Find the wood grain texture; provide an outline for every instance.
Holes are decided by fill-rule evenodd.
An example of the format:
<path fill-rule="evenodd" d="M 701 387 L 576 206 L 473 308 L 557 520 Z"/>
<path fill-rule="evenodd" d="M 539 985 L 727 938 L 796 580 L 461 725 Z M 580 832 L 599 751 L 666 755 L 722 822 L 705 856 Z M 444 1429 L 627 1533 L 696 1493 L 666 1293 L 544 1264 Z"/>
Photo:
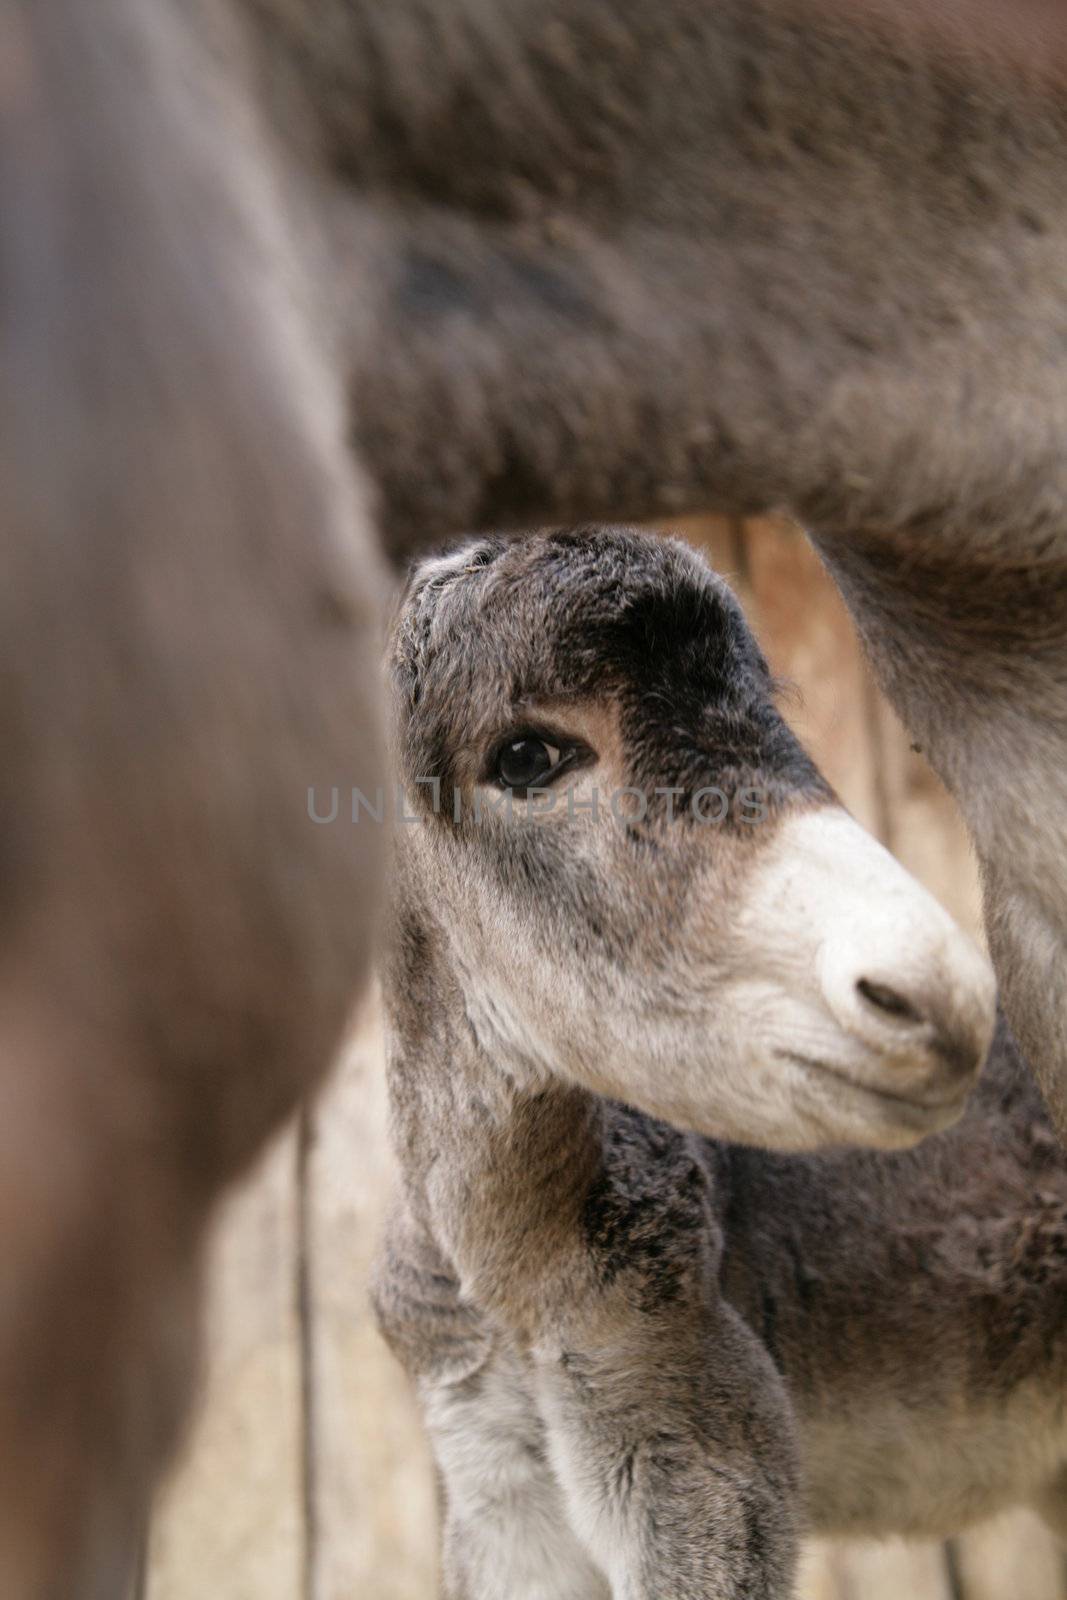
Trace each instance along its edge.
<path fill-rule="evenodd" d="M 313 1311 L 312 1346 L 314 1472 L 312 1477 L 315 1539 L 311 1600 L 430 1600 L 436 1588 L 436 1508 L 431 1466 L 408 1382 L 373 1327 L 366 1286 L 392 1185 L 392 1167 L 386 1135 L 386 1110 L 380 1020 L 373 1001 L 320 1109 L 308 1167 L 308 1252 Z"/>
<path fill-rule="evenodd" d="M 837 1546 L 829 1551 L 829 1564 L 834 1583 L 827 1600 L 954 1600 L 944 1551 L 940 1545 L 929 1543 L 908 1544 L 898 1540 L 881 1543 L 858 1543 Z"/>
<path fill-rule="evenodd" d="M 1063 1552 L 1034 1514 L 1026 1511 L 1019 1511 L 976 1528 L 954 1543 L 960 1591 L 965 1600 L 1061 1600 L 1067 1589 L 1067 1561 Z"/>
<path fill-rule="evenodd" d="M 380 1030 L 371 1005 L 314 1119 L 301 1161 L 295 1136 L 278 1148 L 232 1208 L 220 1231 L 210 1329 L 211 1367 L 201 1418 L 178 1476 L 161 1502 L 150 1537 L 149 1600 L 432 1600 L 436 1593 L 432 1472 L 407 1384 L 372 1328 L 365 1283 L 390 1186 Z M 979 900 L 973 858 L 955 808 L 874 687 L 843 605 L 802 533 L 788 524 L 703 518 L 675 525 L 735 584 L 783 687 L 782 708 L 855 816 L 879 836 L 967 927 L 978 928 Z M 796 1600 L 1067 1600 L 1063 1557 L 1037 1519 L 1021 1512 L 960 1536 L 949 1551 L 938 1545 L 810 1543 L 805 1552 Z"/>

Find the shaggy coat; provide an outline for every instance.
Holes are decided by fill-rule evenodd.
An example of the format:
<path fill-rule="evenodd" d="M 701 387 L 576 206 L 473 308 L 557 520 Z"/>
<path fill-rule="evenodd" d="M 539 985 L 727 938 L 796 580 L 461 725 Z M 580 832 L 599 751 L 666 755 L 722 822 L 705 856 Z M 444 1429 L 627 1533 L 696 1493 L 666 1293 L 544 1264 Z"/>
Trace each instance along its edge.
<path fill-rule="evenodd" d="M 798 1533 L 944 1535 L 1009 1504 L 1027 1503 L 1061 1526 L 1067 1433 L 1059 1400 L 1067 1374 L 1067 1169 L 1040 1100 L 1003 1021 L 962 1119 L 959 1112 L 989 1043 L 985 967 L 921 900 L 909 901 L 908 951 L 884 942 L 877 911 L 896 883 L 847 844 L 854 829 L 774 708 L 768 672 L 731 596 L 692 552 L 629 532 L 589 530 L 530 538 L 521 548 L 486 540 L 417 570 L 391 648 L 400 765 L 418 821 L 397 839 L 398 896 L 385 971 L 393 1125 L 403 1184 L 375 1292 L 381 1329 L 417 1384 L 441 1477 L 446 1600 L 786 1600 Z M 574 805 L 502 815 L 487 804 L 500 772 L 531 758 L 539 733 L 557 764 L 541 778 L 546 793 L 565 785 Z M 712 783 L 731 796 L 757 785 L 767 804 L 760 826 L 701 827 L 685 802 Z M 659 791 L 660 806 L 640 821 L 592 814 L 593 780 Z M 842 1010 L 835 951 L 847 947 L 865 1009 Z M 819 829 L 835 841 L 832 873 L 808 853 Z M 857 898 L 837 898 L 853 872 Z"/>

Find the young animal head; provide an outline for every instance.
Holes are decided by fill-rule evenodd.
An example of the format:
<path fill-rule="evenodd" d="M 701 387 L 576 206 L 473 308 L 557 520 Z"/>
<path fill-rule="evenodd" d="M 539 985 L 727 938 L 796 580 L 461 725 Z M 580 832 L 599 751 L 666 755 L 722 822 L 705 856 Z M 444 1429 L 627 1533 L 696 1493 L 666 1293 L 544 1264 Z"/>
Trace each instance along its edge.
<path fill-rule="evenodd" d="M 987 961 L 930 896 L 845 812 L 776 709 L 771 674 L 731 592 L 696 553 L 681 543 L 625 530 L 589 529 L 538 535 L 518 543 L 486 538 L 417 569 L 394 631 L 390 660 L 397 697 L 397 755 L 412 825 L 399 829 L 401 898 L 445 950 L 451 987 L 477 1043 L 513 1079 L 534 1086 L 555 1077 L 637 1105 L 655 1116 L 720 1137 L 790 1148 L 843 1141 L 903 1146 L 955 1119 L 988 1046 L 993 1022 L 993 980 Z"/>

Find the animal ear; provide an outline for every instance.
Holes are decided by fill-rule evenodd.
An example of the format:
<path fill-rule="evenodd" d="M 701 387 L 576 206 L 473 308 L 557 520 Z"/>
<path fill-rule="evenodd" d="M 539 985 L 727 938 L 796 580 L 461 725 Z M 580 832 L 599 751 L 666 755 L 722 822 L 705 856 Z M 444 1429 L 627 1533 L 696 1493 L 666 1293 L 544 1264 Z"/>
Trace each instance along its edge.
<path fill-rule="evenodd" d="M 390 666 L 395 680 L 413 708 L 419 697 L 419 680 L 424 664 L 434 615 L 439 601 L 452 584 L 466 575 L 487 568 L 507 546 L 501 538 L 484 538 L 467 542 L 443 554 L 425 558 L 410 565 L 396 606 L 390 630 Z"/>
<path fill-rule="evenodd" d="M 469 540 L 446 552 L 428 557 L 414 563 L 409 571 L 404 593 L 406 601 L 410 602 L 428 591 L 436 598 L 453 582 L 466 574 L 476 572 L 490 565 L 506 547 L 505 541 L 498 538 L 482 538 Z"/>
<path fill-rule="evenodd" d="M 393 686 L 409 712 L 414 709 L 420 697 L 420 680 L 428 629 L 425 620 L 420 627 L 418 617 L 411 605 L 411 580 L 398 603 L 390 625 L 387 663 Z"/>

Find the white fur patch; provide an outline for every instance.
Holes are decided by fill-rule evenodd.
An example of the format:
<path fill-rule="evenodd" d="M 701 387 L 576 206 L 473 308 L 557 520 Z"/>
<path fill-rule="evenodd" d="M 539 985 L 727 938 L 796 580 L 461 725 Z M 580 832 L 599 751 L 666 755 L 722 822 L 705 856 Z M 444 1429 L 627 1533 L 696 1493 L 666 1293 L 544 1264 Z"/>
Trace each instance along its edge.
<path fill-rule="evenodd" d="M 609 1588 L 570 1528 L 561 1492 L 547 1458 L 544 1428 L 518 1359 L 497 1351 L 472 1385 L 423 1387 L 425 1415 L 437 1462 L 446 1486 L 447 1506 L 444 1542 L 446 1579 L 457 1580 L 464 1600 L 609 1600 Z"/>

